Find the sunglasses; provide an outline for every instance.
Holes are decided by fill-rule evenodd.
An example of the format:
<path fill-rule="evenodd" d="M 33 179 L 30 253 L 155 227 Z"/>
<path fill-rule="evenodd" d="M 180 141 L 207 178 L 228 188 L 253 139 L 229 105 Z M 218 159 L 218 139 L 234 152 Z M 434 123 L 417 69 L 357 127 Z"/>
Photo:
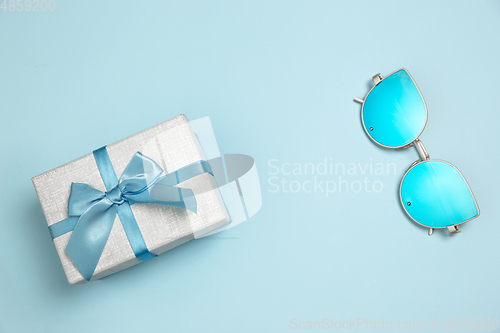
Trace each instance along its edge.
<path fill-rule="evenodd" d="M 362 104 L 361 113 L 362 125 L 369 138 L 379 145 L 388 148 L 402 148 L 416 147 L 420 158 L 411 165 L 401 181 L 399 192 L 401 205 L 409 217 L 415 222 L 425 227 L 429 228 L 428 232 L 431 236 L 434 229 L 447 228 L 451 234 L 460 233 L 459 225 L 480 216 L 479 208 L 470 187 L 461 173 L 456 167 L 446 161 L 431 159 L 419 137 L 423 131 L 427 122 L 427 108 L 421 92 L 410 74 L 406 69 L 400 69 L 384 77 L 379 74 L 373 76 L 374 85 L 364 99 L 357 98 L 353 100 Z"/>

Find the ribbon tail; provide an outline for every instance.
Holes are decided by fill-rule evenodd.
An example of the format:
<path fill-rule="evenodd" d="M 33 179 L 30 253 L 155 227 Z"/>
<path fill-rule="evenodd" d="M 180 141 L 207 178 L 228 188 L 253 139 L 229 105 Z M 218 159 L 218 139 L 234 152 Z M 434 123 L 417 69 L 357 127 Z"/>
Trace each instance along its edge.
<path fill-rule="evenodd" d="M 197 212 L 197 206 L 196 199 L 192 190 L 191 189 L 174 187 L 159 182 L 153 185 L 149 191 L 145 191 L 139 194 L 127 197 L 131 202 L 138 203 L 152 203 L 178 207 L 190 210 L 195 213 Z"/>
<path fill-rule="evenodd" d="M 214 176 L 211 166 L 206 160 L 201 160 L 190 164 L 175 171 L 169 173 L 162 177 L 159 181 L 160 182 L 166 185 L 170 185 L 172 186 L 177 185 L 187 180 L 202 174 L 207 173 Z"/>
<path fill-rule="evenodd" d="M 191 211 L 196 214 L 197 212 L 197 202 L 193 192 L 191 189 L 179 188 L 181 195 L 183 198 L 184 204 L 184 208 Z"/>
<path fill-rule="evenodd" d="M 107 199 L 103 199 L 87 210 L 80 218 L 74 229 L 69 242 L 66 248 L 67 253 L 84 278 L 89 282 L 95 270 L 110 234 L 117 212 L 117 206 L 113 204 Z"/>

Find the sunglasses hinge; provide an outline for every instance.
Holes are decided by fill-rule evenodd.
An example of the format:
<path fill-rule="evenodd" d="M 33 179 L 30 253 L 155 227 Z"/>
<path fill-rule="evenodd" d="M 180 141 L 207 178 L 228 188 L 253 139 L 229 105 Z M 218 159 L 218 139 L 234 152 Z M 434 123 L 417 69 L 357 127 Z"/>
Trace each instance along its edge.
<path fill-rule="evenodd" d="M 379 84 L 383 79 L 383 78 L 380 73 L 378 73 L 372 77 L 372 79 L 375 85 Z"/>
<path fill-rule="evenodd" d="M 452 226 L 448 226 L 447 228 L 451 235 L 455 234 L 460 233 L 461 231 L 460 232 L 459 227 L 458 225 L 454 225 Z"/>

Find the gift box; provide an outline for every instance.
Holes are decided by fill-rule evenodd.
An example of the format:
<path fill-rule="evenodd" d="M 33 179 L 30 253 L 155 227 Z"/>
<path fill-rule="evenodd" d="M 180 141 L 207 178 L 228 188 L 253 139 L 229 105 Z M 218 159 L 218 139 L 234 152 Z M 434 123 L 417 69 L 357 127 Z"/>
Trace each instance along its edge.
<path fill-rule="evenodd" d="M 95 151 L 69 163 L 37 176 L 32 179 L 66 276 L 70 284 L 83 283 L 101 278 L 151 258 L 195 238 L 212 231 L 228 223 L 230 219 L 208 163 L 198 140 L 186 116 L 181 115 L 165 122 Z"/>

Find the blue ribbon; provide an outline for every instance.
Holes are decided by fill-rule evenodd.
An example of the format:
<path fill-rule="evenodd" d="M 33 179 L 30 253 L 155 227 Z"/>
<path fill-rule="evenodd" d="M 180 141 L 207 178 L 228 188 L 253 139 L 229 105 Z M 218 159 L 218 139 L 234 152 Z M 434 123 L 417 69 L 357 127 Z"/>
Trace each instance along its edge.
<path fill-rule="evenodd" d="M 132 158 L 119 180 L 116 175 L 105 146 L 93 153 L 107 192 L 100 191 L 86 184 L 78 183 L 72 183 L 68 206 L 68 218 L 49 227 L 53 239 L 71 231 L 73 231 L 66 249 L 69 256 L 87 281 L 91 279 L 110 234 L 117 213 L 118 214 L 132 249 L 136 257 L 142 261 L 148 260 L 156 256 L 148 250 L 130 206 L 136 203 L 154 203 L 184 208 L 196 213 L 197 209 L 197 204 L 192 190 L 173 186 L 193 177 L 207 172 L 213 175 L 209 162 L 199 161 L 161 177 L 163 171 L 157 163 L 138 152 Z"/>

